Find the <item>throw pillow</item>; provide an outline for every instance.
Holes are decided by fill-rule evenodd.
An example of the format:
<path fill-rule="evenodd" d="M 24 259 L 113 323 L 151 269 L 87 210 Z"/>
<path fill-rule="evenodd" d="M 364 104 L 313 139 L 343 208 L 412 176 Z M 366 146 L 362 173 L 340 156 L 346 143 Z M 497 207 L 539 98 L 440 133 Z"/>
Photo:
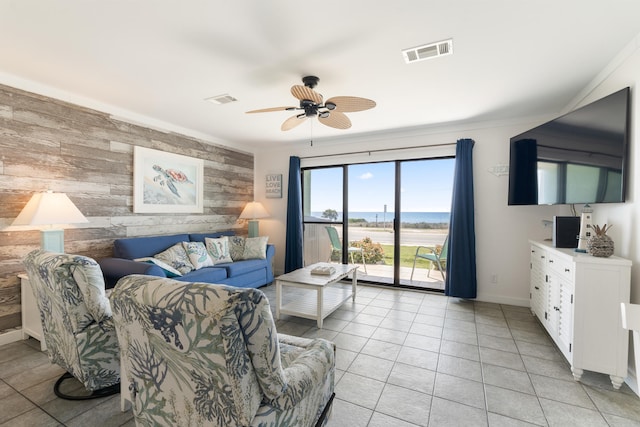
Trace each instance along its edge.
<path fill-rule="evenodd" d="M 245 241 L 244 251 L 242 259 L 266 259 L 266 250 L 268 239 L 268 237 L 261 237 L 247 238 Z"/>
<path fill-rule="evenodd" d="M 162 260 L 151 257 L 144 257 L 140 258 L 134 259 L 134 261 L 149 263 L 154 264 L 161 268 L 165 273 L 168 278 L 183 276 L 180 272 Z"/>
<path fill-rule="evenodd" d="M 167 263 L 171 266 L 177 270 L 182 274 L 186 274 L 193 270 L 193 266 L 190 261 L 189 257 L 184 248 L 181 242 L 176 244 L 164 251 L 153 256 L 158 259 Z"/>
<path fill-rule="evenodd" d="M 203 242 L 181 242 L 188 256 L 191 263 L 196 270 L 204 267 L 213 266 L 214 263 L 209 254 Z"/>
<path fill-rule="evenodd" d="M 224 236 L 219 238 L 205 238 L 206 249 L 212 260 L 213 264 L 226 263 L 233 262 L 229 252 L 229 241 L 228 236 Z"/>
<path fill-rule="evenodd" d="M 244 250 L 245 244 L 245 238 L 240 236 L 229 236 L 229 249 L 230 255 L 233 261 L 238 261 L 243 259 Z"/>

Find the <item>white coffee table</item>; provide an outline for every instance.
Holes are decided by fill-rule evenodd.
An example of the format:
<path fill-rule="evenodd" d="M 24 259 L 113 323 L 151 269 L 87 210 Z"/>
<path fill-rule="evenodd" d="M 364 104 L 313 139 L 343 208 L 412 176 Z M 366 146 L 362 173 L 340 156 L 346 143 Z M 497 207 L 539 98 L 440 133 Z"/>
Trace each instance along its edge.
<path fill-rule="evenodd" d="M 357 265 L 332 264 L 326 263 L 319 263 L 276 277 L 276 318 L 280 320 L 280 315 L 284 314 L 316 320 L 318 328 L 322 328 L 324 319 L 338 308 L 351 297 L 354 302 L 356 297 L 357 279 Z M 316 292 L 315 299 L 312 294 L 297 298 L 283 306 L 282 301 L 283 286 L 315 290 Z M 319 266 L 329 266 L 335 268 L 335 273 L 329 276 L 311 274 L 311 270 Z M 351 289 L 343 286 L 329 286 L 339 282 L 352 273 Z"/>

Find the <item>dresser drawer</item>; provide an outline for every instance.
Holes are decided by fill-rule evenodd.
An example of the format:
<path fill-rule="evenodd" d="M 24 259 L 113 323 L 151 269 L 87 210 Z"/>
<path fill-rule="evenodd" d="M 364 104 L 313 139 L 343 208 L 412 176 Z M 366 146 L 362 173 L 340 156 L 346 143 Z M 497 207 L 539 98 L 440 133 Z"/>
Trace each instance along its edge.
<path fill-rule="evenodd" d="M 547 264 L 550 269 L 557 273 L 559 277 L 563 278 L 573 283 L 574 279 L 574 263 L 570 260 L 552 253 L 548 253 L 547 256 Z"/>

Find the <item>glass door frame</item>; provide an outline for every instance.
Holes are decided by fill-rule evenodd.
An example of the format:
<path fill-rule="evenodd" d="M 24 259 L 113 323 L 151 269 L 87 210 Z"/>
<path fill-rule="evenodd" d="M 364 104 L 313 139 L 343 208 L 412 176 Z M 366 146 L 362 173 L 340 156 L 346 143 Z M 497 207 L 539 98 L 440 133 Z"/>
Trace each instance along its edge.
<path fill-rule="evenodd" d="M 344 265 L 348 263 L 348 253 L 347 249 L 349 235 L 348 230 L 349 223 L 348 186 L 348 180 L 349 176 L 348 169 L 350 165 L 374 163 L 393 163 L 395 179 L 394 194 L 393 245 L 393 276 L 391 284 L 387 283 L 372 281 L 360 278 L 358 280 L 364 283 L 376 284 L 384 286 L 416 290 L 427 290 L 431 292 L 444 292 L 441 290 L 403 284 L 400 283 L 401 251 L 400 245 L 401 239 L 401 226 L 402 184 L 401 180 L 402 170 L 402 163 L 414 161 L 446 159 L 455 159 L 455 155 L 439 155 L 441 156 L 388 160 L 382 160 L 370 162 L 365 162 L 335 164 L 324 166 L 313 166 L 301 168 L 301 177 L 303 197 L 303 227 L 307 224 L 327 224 L 326 222 L 317 222 L 304 220 L 304 201 L 305 197 L 304 190 L 304 173 L 308 170 L 332 168 L 342 168 L 342 217 L 341 221 L 342 231 L 342 242 L 341 261 Z M 339 222 L 331 222 L 330 224 L 339 224 Z"/>

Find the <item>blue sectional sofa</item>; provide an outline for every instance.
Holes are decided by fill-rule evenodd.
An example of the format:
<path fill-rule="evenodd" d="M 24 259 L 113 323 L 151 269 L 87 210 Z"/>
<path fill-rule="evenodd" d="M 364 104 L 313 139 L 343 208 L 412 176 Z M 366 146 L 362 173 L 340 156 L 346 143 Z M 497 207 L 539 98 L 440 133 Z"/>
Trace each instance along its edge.
<path fill-rule="evenodd" d="M 153 256 L 181 242 L 205 242 L 205 237 L 216 238 L 223 236 L 235 236 L 233 230 L 213 233 L 184 234 L 144 237 L 122 238 L 114 241 L 114 257 L 98 260 L 105 279 L 106 288 L 113 288 L 120 278 L 133 274 L 141 274 L 160 277 L 168 277 L 164 270 L 156 265 L 144 262 L 133 261 L 136 259 Z M 199 282 L 221 284 L 244 288 L 257 288 L 271 283 L 274 279 L 272 268 L 272 260 L 275 253 L 275 247 L 268 243 L 266 251 L 266 259 L 251 259 L 219 264 L 195 270 L 178 277 L 171 277 L 175 280 L 190 282 Z"/>

